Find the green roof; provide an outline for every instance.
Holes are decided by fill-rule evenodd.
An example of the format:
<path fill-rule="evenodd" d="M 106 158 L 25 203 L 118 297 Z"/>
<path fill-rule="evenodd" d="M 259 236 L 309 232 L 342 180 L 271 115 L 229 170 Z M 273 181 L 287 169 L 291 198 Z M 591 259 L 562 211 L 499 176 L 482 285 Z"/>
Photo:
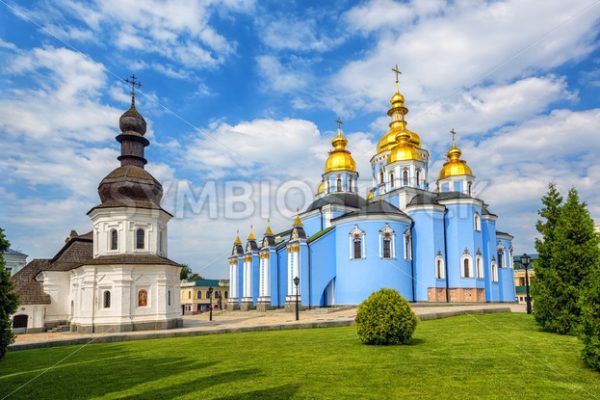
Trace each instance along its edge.
<path fill-rule="evenodd" d="M 195 286 L 202 287 L 218 287 L 219 285 L 220 280 L 214 279 L 199 279 L 195 280 Z"/>
<path fill-rule="evenodd" d="M 332 225 L 331 227 L 324 229 L 316 233 L 310 237 L 307 241 L 309 243 L 315 241 L 321 237 L 325 235 L 335 228 Z"/>

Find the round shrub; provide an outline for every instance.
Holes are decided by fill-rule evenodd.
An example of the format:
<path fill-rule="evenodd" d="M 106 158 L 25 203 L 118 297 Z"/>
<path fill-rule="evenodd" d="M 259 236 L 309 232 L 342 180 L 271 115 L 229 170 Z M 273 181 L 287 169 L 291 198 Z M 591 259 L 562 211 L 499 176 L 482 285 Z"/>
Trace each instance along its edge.
<path fill-rule="evenodd" d="M 416 328 L 418 319 L 407 300 L 402 297 L 397 290 L 389 289 L 382 289 L 373 293 L 359 306 L 355 320 L 357 329 L 357 333 L 361 341 L 366 344 L 381 345 L 392 345 L 409 343 L 412 336 Z"/>

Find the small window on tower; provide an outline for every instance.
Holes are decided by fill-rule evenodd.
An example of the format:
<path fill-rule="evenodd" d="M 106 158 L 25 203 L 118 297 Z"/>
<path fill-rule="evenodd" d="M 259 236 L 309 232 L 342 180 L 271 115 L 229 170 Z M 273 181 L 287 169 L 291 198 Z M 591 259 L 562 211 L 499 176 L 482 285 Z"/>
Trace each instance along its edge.
<path fill-rule="evenodd" d="M 342 191 L 342 181 L 340 177 L 338 177 L 336 183 L 336 189 L 339 193 L 340 192 Z"/>
<path fill-rule="evenodd" d="M 139 228 L 136 232 L 136 249 L 144 249 L 145 245 L 145 232 L 143 229 Z"/>
<path fill-rule="evenodd" d="M 384 175 L 383 170 L 380 170 L 379 176 L 380 184 L 383 184 L 384 182 Z"/>
<path fill-rule="evenodd" d="M 421 174 L 420 170 L 417 170 L 416 173 L 416 185 L 417 187 L 420 186 L 420 174 Z"/>
<path fill-rule="evenodd" d="M 112 229 L 111 232 L 111 242 L 110 249 L 113 250 L 117 250 L 118 248 L 118 233 L 116 229 Z"/>
<path fill-rule="evenodd" d="M 394 187 L 394 181 L 395 183 L 394 177 L 394 173 L 392 173 L 394 172 L 390 173 L 390 186 L 393 187 Z"/>
<path fill-rule="evenodd" d="M 408 172 L 406 169 L 403 171 L 403 175 L 402 177 L 403 181 L 403 185 L 406 186 L 408 185 Z"/>

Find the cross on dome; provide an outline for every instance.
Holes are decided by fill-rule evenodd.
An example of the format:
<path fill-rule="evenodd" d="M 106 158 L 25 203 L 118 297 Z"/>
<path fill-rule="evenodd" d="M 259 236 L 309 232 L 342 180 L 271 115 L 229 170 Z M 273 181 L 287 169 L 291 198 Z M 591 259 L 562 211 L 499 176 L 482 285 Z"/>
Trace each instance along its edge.
<path fill-rule="evenodd" d="M 122 80 L 126 83 L 131 87 L 130 92 L 131 97 L 132 101 L 132 106 L 135 106 L 135 88 L 141 88 L 142 86 L 141 82 L 136 78 L 135 74 L 132 74 L 131 77 Z"/>
<path fill-rule="evenodd" d="M 399 69 L 398 65 L 396 64 L 394 68 L 392 68 L 392 70 L 395 74 L 395 82 L 398 87 L 399 80 L 399 76 L 402 72 Z"/>
<path fill-rule="evenodd" d="M 452 146 L 455 147 L 455 140 L 456 132 L 454 128 L 453 127 L 450 131 L 450 132 L 452 136 Z"/>

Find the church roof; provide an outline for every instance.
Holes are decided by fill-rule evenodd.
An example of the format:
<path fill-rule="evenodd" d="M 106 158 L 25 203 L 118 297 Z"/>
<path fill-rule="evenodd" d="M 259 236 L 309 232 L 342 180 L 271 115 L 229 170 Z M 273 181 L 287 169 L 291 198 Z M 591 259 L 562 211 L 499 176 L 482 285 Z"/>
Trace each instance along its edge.
<path fill-rule="evenodd" d="M 154 264 L 178 266 L 182 265 L 168 258 L 149 254 L 122 254 L 120 255 L 100 256 L 85 262 L 83 265 L 109 265 L 116 264 L 139 265 L 145 265 Z"/>
<path fill-rule="evenodd" d="M 340 220 L 342 219 L 362 216 L 367 215 L 391 215 L 402 216 L 410 219 L 410 217 L 398 208 L 391 204 L 386 201 L 380 200 L 379 201 L 371 202 L 366 205 L 358 210 L 348 213 L 336 218 L 332 219 L 332 221 Z"/>
<path fill-rule="evenodd" d="M 19 296 L 19 305 L 42 304 L 50 304 L 50 296 L 43 291 L 42 283 L 37 281 L 35 278 L 41 271 L 48 268 L 50 264 L 50 260 L 46 259 L 34 259 L 12 277 L 16 291 Z"/>
<path fill-rule="evenodd" d="M 441 200 L 460 199 L 472 199 L 473 197 L 461 192 L 458 192 L 453 191 L 449 192 L 438 192 L 437 195 L 437 200 Z"/>
<path fill-rule="evenodd" d="M 22 257 L 27 257 L 27 255 L 19 251 L 9 248 L 2 254 L 7 255 Z"/>
<path fill-rule="evenodd" d="M 425 193 L 420 193 L 413 197 L 409 203 L 408 204 L 409 208 L 410 206 L 431 205 L 440 205 L 437 200 L 437 194 L 435 193 L 423 192 Z"/>
<path fill-rule="evenodd" d="M 327 205 L 336 205 L 355 208 L 359 209 L 360 208 L 366 206 L 366 200 L 357 194 L 355 193 L 332 193 L 315 200 L 311 203 L 305 212 L 309 212 L 323 207 Z"/>

